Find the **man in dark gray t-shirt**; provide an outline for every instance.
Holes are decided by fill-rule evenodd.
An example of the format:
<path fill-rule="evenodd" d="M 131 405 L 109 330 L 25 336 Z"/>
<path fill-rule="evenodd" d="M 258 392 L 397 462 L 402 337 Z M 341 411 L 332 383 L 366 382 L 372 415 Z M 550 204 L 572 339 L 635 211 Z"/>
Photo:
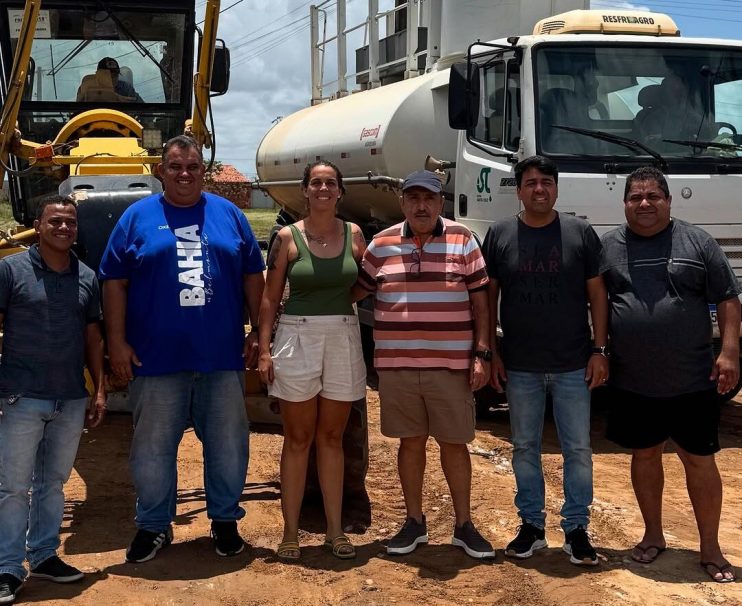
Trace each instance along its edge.
<path fill-rule="evenodd" d="M 88 418 L 92 427 L 101 423 L 105 408 L 105 393 L 103 379 L 103 343 L 99 325 L 101 313 L 98 283 L 92 270 L 79 261 L 70 251 L 77 234 L 77 212 L 73 200 L 60 196 L 52 196 L 39 203 L 38 218 L 34 223 L 40 243 L 0 261 L 0 320 L 3 324 L 4 338 L 0 368 L 0 603 L 12 602 L 26 575 L 23 561 L 28 560 L 32 576 L 60 583 L 74 582 L 83 578 L 83 573 L 62 561 L 56 554 L 64 509 L 63 485 L 70 476 L 83 426 L 88 398 L 84 376 L 85 361 L 93 379 L 95 394 Z"/>
<path fill-rule="evenodd" d="M 492 383 L 500 392 L 506 383 L 513 443 L 513 467 L 517 488 L 515 503 L 522 522 L 517 536 L 505 549 L 505 555 L 522 559 L 530 557 L 534 550 L 545 547 L 545 495 L 541 456 L 541 444 L 547 391 L 551 394 L 564 462 L 564 502 L 561 525 L 565 535 L 564 549 L 575 565 L 598 565 L 598 558 L 586 532 L 592 495 L 592 454 L 590 444 L 590 390 L 603 384 L 608 377 L 607 344 L 607 295 L 599 272 L 600 242 L 592 227 L 584 220 L 555 211 L 558 173 L 556 165 L 545 157 L 533 156 L 515 166 L 517 192 L 524 209 L 518 216 L 496 222 L 489 228 L 483 244 L 483 253 L 490 278 L 490 310 L 493 338 L 496 333 L 499 298 L 503 336 L 501 352 L 493 342 Z M 588 323 L 588 301 L 596 338 L 592 346 Z"/>
<path fill-rule="evenodd" d="M 718 452 L 719 396 L 734 388 L 739 378 L 740 285 L 716 240 L 699 228 L 670 216 L 671 197 L 665 177 L 657 168 L 640 168 L 627 178 L 624 196 L 626 224 L 604 235 L 601 269 L 610 298 L 611 380 L 612 401 L 608 426 L 608 438 L 632 450 L 632 483 L 645 523 L 644 536 L 631 553 L 633 560 L 650 564 L 666 548 L 661 515 L 663 476 L 662 455 L 666 441 L 672 437 L 686 471 L 688 489 L 700 534 L 701 567 L 716 582 L 734 581 L 734 570 L 722 554 L 718 540 L 722 487 L 713 453 Z M 722 352 L 714 359 L 709 304 L 717 305 Z"/>

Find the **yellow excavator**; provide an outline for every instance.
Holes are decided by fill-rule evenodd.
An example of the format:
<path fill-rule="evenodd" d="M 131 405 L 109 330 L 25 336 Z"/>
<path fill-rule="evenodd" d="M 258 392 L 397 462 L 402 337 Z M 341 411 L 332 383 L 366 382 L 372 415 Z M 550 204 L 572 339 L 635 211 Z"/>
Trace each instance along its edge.
<path fill-rule="evenodd" d="M 11 205 L 18 228 L 0 233 L 0 257 L 16 252 L 34 241 L 36 233 L 31 228 L 39 199 L 51 194 L 73 195 L 78 203 L 78 230 L 77 255 L 96 271 L 112 228 L 129 204 L 163 188 L 153 172 L 160 158 L 163 141 L 184 132 L 214 152 L 213 128 L 207 128 L 211 97 L 226 93 L 229 81 L 229 50 L 216 36 L 220 5 L 219 0 L 207 0 L 202 30 L 196 22 L 195 0 L 80 0 L 74 3 L 64 0 L 0 0 L 0 184 L 7 173 Z M 111 385 L 109 398 L 126 397 L 124 386 Z"/>
<path fill-rule="evenodd" d="M 185 131 L 204 147 L 214 149 L 213 128 L 207 128 L 211 97 L 226 93 L 229 81 L 229 50 L 216 36 L 220 5 L 219 0 L 207 0 L 202 28 L 196 23 L 195 0 L 80 0 L 73 3 L 66 0 L 0 0 L 0 183 L 7 173 L 13 216 L 20 226 L 31 227 L 38 200 L 51 193 L 75 196 L 79 204 L 78 255 L 96 270 L 111 230 L 128 204 L 161 189 L 160 181 L 152 174 L 164 141 Z M 14 234 L 0 233 L 0 257 L 33 239 L 34 231 L 20 227 Z"/>

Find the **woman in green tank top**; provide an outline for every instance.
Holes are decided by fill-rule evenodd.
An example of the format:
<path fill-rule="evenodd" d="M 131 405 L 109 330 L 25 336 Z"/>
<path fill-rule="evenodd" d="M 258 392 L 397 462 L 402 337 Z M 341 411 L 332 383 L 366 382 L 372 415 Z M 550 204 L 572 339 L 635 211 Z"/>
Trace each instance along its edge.
<path fill-rule="evenodd" d="M 359 227 L 336 218 L 336 204 L 344 191 L 341 172 L 330 162 L 320 161 L 306 166 L 301 189 L 307 201 L 308 217 L 278 232 L 269 252 L 266 283 L 260 311 L 259 332 L 260 355 L 259 371 L 271 394 L 278 398 L 284 429 L 284 442 L 281 459 L 281 485 L 284 532 L 276 553 L 281 560 L 299 560 L 298 524 L 305 484 L 310 446 L 316 443 L 318 472 L 327 521 L 326 545 L 337 558 L 355 558 L 355 549 L 342 531 L 341 518 L 343 479 L 343 459 L 342 438 L 352 402 L 365 396 L 365 372 L 358 321 L 351 299 L 351 289 L 356 280 L 366 243 Z M 271 347 L 273 327 L 287 280 L 290 292 Z"/>

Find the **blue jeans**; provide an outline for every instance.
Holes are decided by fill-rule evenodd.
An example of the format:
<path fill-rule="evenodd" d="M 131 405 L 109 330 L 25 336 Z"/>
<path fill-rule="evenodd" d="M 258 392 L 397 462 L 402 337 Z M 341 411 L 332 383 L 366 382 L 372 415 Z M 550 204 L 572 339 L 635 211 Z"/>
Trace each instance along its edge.
<path fill-rule="evenodd" d="M 593 497 L 592 468 L 592 452 L 590 444 L 590 393 L 584 379 L 585 369 L 560 373 L 550 373 L 507 371 L 507 389 L 513 445 L 513 466 L 517 489 L 515 504 L 523 521 L 540 528 L 545 526 L 545 490 L 541 459 L 541 451 L 546 395 L 550 390 L 553 402 L 553 413 L 563 456 L 563 485 L 565 501 L 561 511 L 562 520 L 561 525 L 566 534 L 578 526 L 587 526 L 589 519 L 589 507 Z"/>
<path fill-rule="evenodd" d="M 185 431 L 191 424 L 203 445 L 204 478 L 208 518 L 214 521 L 234 521 L 244 517 L 245 512 L 240 503 L 247 473 L 249 428 L 244 401 L 244 371 L 219 371 L 209 373 L 183 372 L 159 376 L 139 376 L 129 385 L 134 411 L 134 432 L 130 455 L 130 467 L 137 496 L 136 511 L 136 524 L 139 529 L 155 532 L 164 532 L 175 518 L 177 495 L 177 450 Z"/>
<path fill-rule="evenodd" d="M 59 531 L 63 521 L 64 503 L 63 485 L 68 479 L 72 469 L 84 423 L 87 398 L 68 400 L 45 400 L 22 397 L 11 405 L 6 397 L 0 400 L 0 573 L 8 573 L 22 580 L 27 575 L 22 561 L 27 558 L 32 569 L 55 554 L 60 544 Z"/>

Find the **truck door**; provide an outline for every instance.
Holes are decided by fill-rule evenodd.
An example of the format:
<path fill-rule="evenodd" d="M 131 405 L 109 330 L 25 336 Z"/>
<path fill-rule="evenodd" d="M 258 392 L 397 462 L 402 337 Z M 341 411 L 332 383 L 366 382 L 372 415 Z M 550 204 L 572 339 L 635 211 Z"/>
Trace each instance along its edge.
<path fill-rule="evenodd" d="M 479 71 L 480 89 L 477 125 L 466 132 L 461 132 L 457 168 L 457 196 L 455 207 L 457 220 L 468 226 L 481 241 L 492 222 L 517 213 L 519 209 L 513 169 L 521 135 L 521 93 L 520 62 L 512 52 L 501 52 L 482 63 Z"/>

